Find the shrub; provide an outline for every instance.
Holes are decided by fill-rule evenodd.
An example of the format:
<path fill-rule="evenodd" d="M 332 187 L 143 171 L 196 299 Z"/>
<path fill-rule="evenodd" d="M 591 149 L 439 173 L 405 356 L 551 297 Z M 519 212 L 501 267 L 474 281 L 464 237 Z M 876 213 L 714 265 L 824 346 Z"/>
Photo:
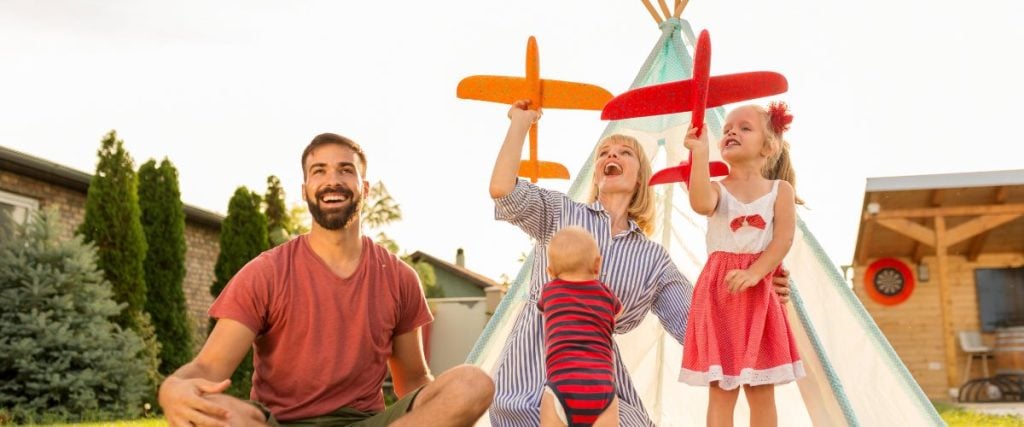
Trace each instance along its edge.
<path fill-rule="evenodd" d="M 141 414 L 143 397 L 149 392 L 144 343 L 134 331 L 122 328 L 111 320 L 123 313 L 126 304 L 115 303 L 110 285 L 97 265 L 97 249 L 78 238 L 60 239 L 55 211 L 43 211 L 26 225 L 18 227 L 12 237 L 0 240 L 0 347 L 0 412 L 14 422 L 102 420 L 137 416 Z"/>

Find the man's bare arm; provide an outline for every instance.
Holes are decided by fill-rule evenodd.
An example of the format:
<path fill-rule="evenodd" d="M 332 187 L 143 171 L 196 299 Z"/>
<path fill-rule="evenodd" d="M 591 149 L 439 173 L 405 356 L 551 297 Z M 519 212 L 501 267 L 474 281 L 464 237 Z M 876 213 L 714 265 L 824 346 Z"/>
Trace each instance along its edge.
<path fill-rule="evenodd" d="M 166 378 L 161 385 L 159 392 L 159 400 L 169 424 L 173 426 L 200 425 L 229 425 L 229 408 L 203 397 L 207 394 L 223 392 L 230 384 L 229 378 L 248 351 L 257 335 L 240 322 L 228 319 L 220 319 L 211 333 L 199 354 L 191 361 Z"/>
<path fill-rule="evenodd" d="M 389 361 L 396 393 L 400 398 L 422 386 L 431 382 L 435 379 L 431 374 L 424 356 L 421 335 L 421 328 L 417 328 L 394 338 L 392 355 Z"/>

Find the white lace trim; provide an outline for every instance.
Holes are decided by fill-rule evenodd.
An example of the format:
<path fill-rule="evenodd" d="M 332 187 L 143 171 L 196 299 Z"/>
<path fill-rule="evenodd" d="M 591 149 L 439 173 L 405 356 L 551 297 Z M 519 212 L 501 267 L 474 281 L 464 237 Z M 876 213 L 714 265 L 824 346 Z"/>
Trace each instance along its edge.
<path fill-rule="evenodd" d="M 804 377 L 805 373 L 802 361 L 796 362 L 762 370 L 756 370 L 749 368 L 742 369 L 739 376 L 724 376 L 721 365 L 712 365 L 707 372 L 694 371 L 683 368 L 680 372 L 678 381 L 696 386 L 706 386 L 715 381 L 719 382 L 718 386 L 723 389 L 730 390 L 742 385 L 785 384 Z"/>

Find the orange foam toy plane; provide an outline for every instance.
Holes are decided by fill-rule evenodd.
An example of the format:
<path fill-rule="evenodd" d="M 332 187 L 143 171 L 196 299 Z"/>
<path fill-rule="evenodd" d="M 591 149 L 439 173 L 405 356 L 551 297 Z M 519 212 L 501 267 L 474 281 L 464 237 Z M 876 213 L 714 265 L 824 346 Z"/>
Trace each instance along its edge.
<path fill-rule="evenodd" d="M 526 78 L 505 76 L 470 76 L 460 81 L 457 88 L 457 96 L 461 98 L 511 104 L 518 100 L 530 100 L 530 110 L 542 108 L 601 110 L 607 101 L 612 98 L 612 94 L 606 90 L 594 85 L 540 78 L 538 49 L 536 39 L 532 36 L 528 39 L 526 61 Z M 540 161 L 537 156 L 537 124 L 533 123 L 529 131 L 530 145 L 530 158 L 520 162 L 519 176 L 528 178 L 535 183 L 541 178 L 569 179 L 569 173 L 565 166 L 555 162 Z"/>

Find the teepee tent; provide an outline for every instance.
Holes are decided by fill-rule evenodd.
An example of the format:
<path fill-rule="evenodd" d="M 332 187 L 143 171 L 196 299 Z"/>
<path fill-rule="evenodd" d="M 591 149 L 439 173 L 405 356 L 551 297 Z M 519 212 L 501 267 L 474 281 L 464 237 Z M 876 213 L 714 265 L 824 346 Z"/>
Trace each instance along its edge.
<path fill-rule="evenodd" d="M 784 263 L 792 275 L 792 301 L 786 306 L 808 377 L 775 389 L 780 425 L 851 426 L 897 425 L 906 427 L 944 425 L 942 420 L 804 223 L 798 220 L 794 243 Z M 681 362 L 682 346 L 674 340 L 651 314 L 641 325 L 627 335 L 617 336 L 619 349 L 654 424 L 661 426 L 694 426 L 705 425 L 707 390 L 677 382 Z M 681 272 L 694 284 L 707 256 L 704 239 L 706 220 L 691 210 L 685 190 L 678 185 L 657 185 L 657 224 L 653 237 L 667 249 Z M 674 14 L 660 1 L 666 20 L 645 0 L 649 11 L 659 23 L 662 34 L 630 88 L 690 78 L 695 37 L 689 22 L 678 18 L 684 6 L 677 1 Z M 637 137 L 656 170 L 678 164 L 687 154 L 681 141 L 689 124 L 690 113 L 611 121 L 599 139 L 616 132 Z M 519 312 L 524 306 L 533 259 L 526 262 L 466 361 L 493 373 L 503 345 Z M 569 196 L 581 202 L 592 180 L 592 155 L 570 187 Z M 719 138 L 725 113 L 722 108 L 707 110 L 706 121 L 712 140 Z M 741 393 L 735 420 L 738 425 L 747 425 L 749 414 Z M 479 423 L 487 426 L 486 415 Z"/>

